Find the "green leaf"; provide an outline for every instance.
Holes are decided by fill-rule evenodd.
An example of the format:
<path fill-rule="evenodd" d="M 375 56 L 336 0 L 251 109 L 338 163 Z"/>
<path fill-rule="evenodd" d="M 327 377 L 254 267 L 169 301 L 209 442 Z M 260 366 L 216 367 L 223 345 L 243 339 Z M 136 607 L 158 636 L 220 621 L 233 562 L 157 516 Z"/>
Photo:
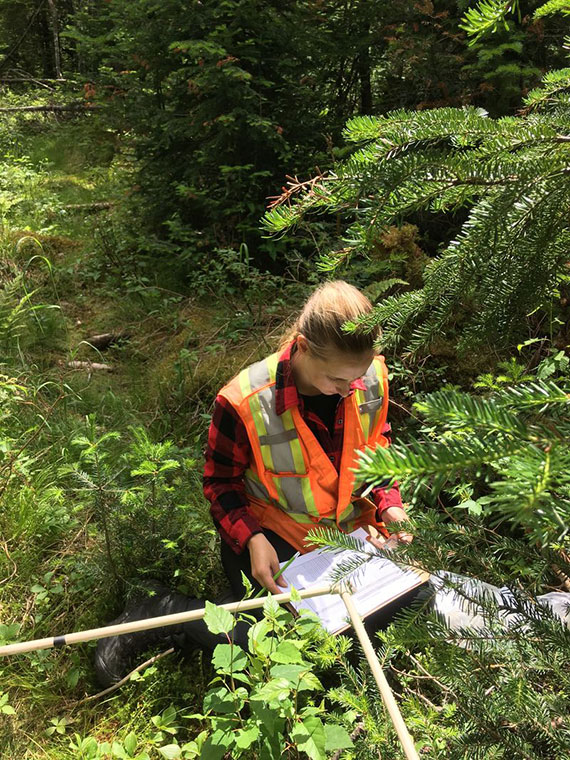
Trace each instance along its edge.
<path fill-rule="evenodd" d="M 225 686 L 221 686 L 207 692 L 203 701 L 203 707 L 204 711 L 210 711 L 222 714 L 227 714 L 235 712 L 236 706 L 236 700 L 233 693 Z"/>
<path fill-rule="evenodd" d="M 235 742 L 237 747 L 241 749 L 247 749 L 257 740 L 260 735 L 260 729 L 255 725 L 254 725 L 246 729 L 239 730 L 236 734 L 236 738 Z"/>
<path fill-rule="evenodd" d="M 273 631 L 273 626 L 267 619 L 263 619 L 250 627 L 248 631 L 248 645 L 251 652 L 255 654 L 267 657 L 275 647 L 275 638 L 267 635 Z"/>
<path fill-rule="evenodd" d="M 279 611 L 280 608 L 278 602 L 275 601 L 274 597 L 270 595 L 266 599 L 263 606 L 263 611 L 265 616 L 270 619 L 274 618 Z"/>
<path fill-rule="evenodd" d="M 234 743 L 235 737 L 233 733 L 227 731 L 215 730 L 203 745 L 200 756 L 201 760 L 220 760 Z"/>
<path fill-rule="evenodd" d="M 20 628 L 20 623 L 13 623 L 11 624 L 0 624 L 0 641 L 3 643 L 8 643 L 12 639 L 17 636 Z"/>
<path fill-rule="evenodd" d="M 483 512 L 481 504 L 471 498 L 460 503 L 459 507 L 466 508 L 470 515 L 478 516 Z"/>
<path fill-rule="evenodd" d="M 112 754 L 116 757 L 120 758 L 120 760 L 126 760 L 127 756 L 122 744 L 113 741 L 112 746 Z M 82 749 L 84 749 L 83 747 L 82 745 Z"/>
<path fill-rule="evenodd" d="M 276 702 L 280 702 L 287 698 L 291 691 L 291 685 L 290 681 L 284 678 L 280 678 L 274 677 L 272 680 L 252 692 L 250 697 L 251 701 L 260 700 L 267 703 Z"/>
<path fill-rule="evenodd" d="M 181 756 L 181 747 L 177 744 L 169 744 L 158 748 L 159 752 L 168 760 L 173 760 Z"/>
<path fill-rule="evenodd" d="M 16 710 L 11 706 L 7 704 L 5 704 L 0 708 L 0 712 L 7 715 L 14 715 L 16 714 Z"/>
<path fill-rule="evenodd" d="M 308 716 L 305 720 L 295 725 L 290 735 L 291 740 L 294 742 L 298 749 L 307 753 L 311 760 L 326 760 L 325 744 L 326 742 L 324 726 L 320 718 L 313 716 Z"/>
<path fill-rule="evenodd" d="M 242 570 L 241 573 L 241 578 L 242 584 L 245 590 L 245 598 L 249 598 L 253 592 L 253 586 L 249 579 Z"/>
<path fill-rule="evenodd" d="M 196 742 L 192 740 L 192 741 L 185 743 L 181 748 L 185 758 L 192 758 L 199 757 L 200 751 Z"/>
<path fill-rule="evenodd" d="M 275 650 L 269 655 L 271 660 L 275 662 L 287 664 L 292 663 L 303 663 L 303 658 L 297 647 L 291 641 L 281 641 Z"/>
<path fill-rule="evenodd" d="M 251 713 L 257 721 L 262 733 L 271 736 L 277 736 L 283 732 L 285 723 L 285 717 L 279 714 L 276 710 L 269 707 L 261 701 L 254 701 L 252 697 L 250 704 Z"/>
<path fill-rule="evenodd" d="M 235 620 L 233 615 L 229 611 L 206 600 L 205 607 L 205 611 L 204 620 L 210 632 L 215 634 L 228 633 L 232 630 L 235 624 Z"/>
<path fill-rule="evenodd" d="M 261 750 L 260 757 L 264 760 L 282 760 L 282 758 L 286 757 L 285 743 L 282 734 L 271 734 L 265 731 L 262 731 L 261 744 Z"/>
<path fill-rule="evenodd" d="M 218 644 L 215 649 L 213 654 L 212 661 L 213 665 L 219 673 L 227 673 L 243 671 L 246 668 L 248 661 L 247 655 L 243 649 L 237 645 L 227 644 Z"/>
<path fill-rule="evenodd" d="M 318 617 L 312 612 L 305 610 L 297 620 L 296 619 L 295 625 L 299 635 L 306 637 L 316 630 L 321 628 L 321 623 Z"/>
<path fill-rule="evenodd" d="M 336 724 L 325 724 L 324 728 L 325 736 L 325 752 L 332 752 L 336 750 L 350 748 L 354 746 L 353 742 L 348 733 L 343 727 Z"/>
<path fill-rule="evenodd" d="M 298 687 L 298 691 L 308 690 L 310 691 L 323 690 L 323 686 L 320 681 L 314 673 L 309 671 L 304 674 L 299 683 Z"/>
<path fill-rule="evenodd" d="M 137 738 L 135 732 L 130 732 L 123 741 L 123 745 L 126 750 L 129 756 L 133 756 L 136 750 L 137 744 Z"/>
<path fill-rule="evenodd" d="M 287 664 L 285 665 L 276 665 L 271 668 L 270 673 L 273 678 L 280 679 L 284 679 L 293 686 L 297 687 L 302 677 L 311 670 L 311 666 L 307 664 L 302 665 L 296 664 Z"/>
<path fill-rule="evenodd" d="M 177 712 L 176 709 L 173 705 L 168 706 L 161 715 L 161 726 L 167 726 L 175 721 Z"/>
<path fill-rule="evenodd" d="M 239 672 L 233 672 L 232 677 L 235 681 L 246 684 L 246 685 L 251 686 L 252 682 L 252 678 L 245 673 Z"/>

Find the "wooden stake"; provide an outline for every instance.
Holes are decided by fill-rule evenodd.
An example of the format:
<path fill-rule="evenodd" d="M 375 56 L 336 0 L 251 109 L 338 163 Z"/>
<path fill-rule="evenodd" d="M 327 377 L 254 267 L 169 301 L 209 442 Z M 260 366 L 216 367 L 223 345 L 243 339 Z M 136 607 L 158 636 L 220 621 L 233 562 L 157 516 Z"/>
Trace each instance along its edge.
<path fill-rule="evenodd" d="M 356 608 L 350 592 L 340 589 L 340 595 L 343 600 L 349 614 L 354 629 L 358 637 L 380 692 L 382 698 L 389 714 L 408 760 L 420 760 L 413 741 L 404 721 L 392 691 L 388 683 L 361 618 Z"/>

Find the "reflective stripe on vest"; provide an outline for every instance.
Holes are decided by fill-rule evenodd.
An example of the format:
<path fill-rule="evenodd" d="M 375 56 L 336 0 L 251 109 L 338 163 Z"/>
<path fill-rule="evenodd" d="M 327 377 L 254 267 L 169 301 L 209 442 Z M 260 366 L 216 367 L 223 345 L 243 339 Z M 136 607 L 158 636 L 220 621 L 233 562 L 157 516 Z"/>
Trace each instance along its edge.
<path fill-rule="evenodd" d="M 320 496 L 313 493 L 303 446 L 290 409 L 279 415 L 275 411 L 276 386 L 275 378 L 279 354 L 274 354 L 242 371 L 237 378 L 241 397 L 242 416 L 246 405 L 250 424 L 247 429 L 251 439 L 253 432 L 255 440 L 251 440 L 253 452 L 262 459 L 256 469 L 250 468 L 244 473 L 246 492 L 255 499 L 278 508 L 298 523 L 314 523 L 315 519 L 330 524 L 335 524 L 338 518 L 340 527 L 350 529 L 350 521 L 355 515 L 355 508 L 349 502 L 339 515 L 321 513 L 315 501 Z M 381 359 L 375 358 L 363 378 L 367 390 L 355 390 L 355 396 L 358 412 L 357 417 L 362 428 L 362 437 L 364 444 L 377 439 L 384 399 L 384 365 Z M 347 398 L 346 403 L 354 403 Z"/>
<path fill-rule="evenodd" d="M 365 382 L 367 387 L 365 391 L 358 389 L 355 392 L 356 397 L 359 408 L 360 419 L 363 429 L 364 439 L 368 441 L 372 432 L 374 431 L 374 423 L 378 418 L 378 414 L 383 404 L 384 390 L 383 384 L 384 376 L 382 364 L 381 360 L 375 358 L 371 366 L 365 376 Z"/>

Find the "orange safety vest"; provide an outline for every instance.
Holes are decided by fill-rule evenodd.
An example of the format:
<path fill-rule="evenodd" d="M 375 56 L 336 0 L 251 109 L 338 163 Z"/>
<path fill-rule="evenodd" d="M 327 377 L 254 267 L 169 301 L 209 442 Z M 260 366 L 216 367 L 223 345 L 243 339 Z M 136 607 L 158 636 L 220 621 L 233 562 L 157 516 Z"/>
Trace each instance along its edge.
<path fill-rule="evenodd" d="M 305 422 L 296 405 L 279 416 L 275 410 L 275 380 L 279 354 L 275 353 L 243 370 L 220 391 L 236 410 L 246 427 L 252 451 L 252 460 L 244 475 L 250 509 L 261 525 L 275 532 L 302 553 L 311 549 L 304 544 L 308 531 L 317 526 L 336 526 L 345 533 L 363 525 L 383 526 L 376 518 L 376 506 L 368 500 L 361 498 L 354 491 L 357 454 L 367 447 L 388 446 L 388 441 L 382 433 L 386 421 L 388 406 L 387 370 L 382 356 L 376 356 L 363 378 L 367 390 L 356 390 L 344 400 L 344 437 L 339 473 Z"/>

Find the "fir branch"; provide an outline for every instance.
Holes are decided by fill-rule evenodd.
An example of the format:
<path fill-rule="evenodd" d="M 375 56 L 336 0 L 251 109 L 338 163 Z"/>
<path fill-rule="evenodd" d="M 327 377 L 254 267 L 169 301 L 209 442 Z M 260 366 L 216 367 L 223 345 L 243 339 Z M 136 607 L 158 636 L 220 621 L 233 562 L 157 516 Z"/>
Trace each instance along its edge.
<path fill-rule="evenodd" d="M 518 0 L 480 0 L 476 8 L 467 10 L 464 17 L 464 23 L 460 24 L 460 28 L 464 29 L 472 39 L 470 43 L 472 45 L 488 32 L 495 32 L 501 22 L 507 30 L 508 26 L 506 20 L 506 16 L 512 12 L 518 10 Z"/>
<path fill-rule="evenodd" d="M 375 485 L 388 481 L 391 486 L 396 480 L 413 479 L 416 487 L 429 484 L 434 492 L 438 492 L 446 481 L 467 470 L 480 468 L 484 465 L 499 461 L 529 446 L 526 441 L 501 435 L 482 440 L 476 437 L 464 438 L 455 437 L 442 439 L 438 441 L 421 441 L 414 439 L 406 446 L 396 444 L 386 449 L 379 447 L 372 452 L 366 451 L 359 454 L 358 461 L 358 475 L 363 481 Z"/>

